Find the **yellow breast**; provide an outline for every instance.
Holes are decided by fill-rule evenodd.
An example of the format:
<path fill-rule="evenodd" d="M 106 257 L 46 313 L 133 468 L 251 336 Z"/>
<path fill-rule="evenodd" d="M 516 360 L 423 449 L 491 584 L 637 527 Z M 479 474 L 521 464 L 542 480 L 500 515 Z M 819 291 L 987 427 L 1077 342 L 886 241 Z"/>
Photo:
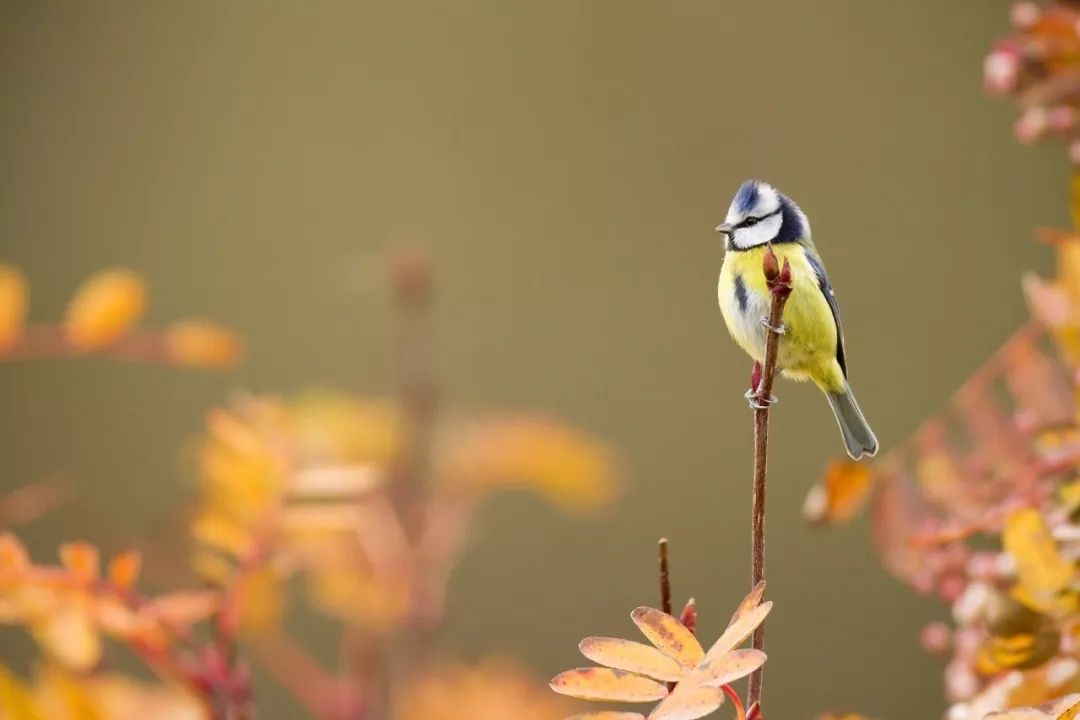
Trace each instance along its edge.
<path fill-rule="evenodd" d="M 787 331 L 780 341 L 778 365 L 784 374 L 795 379 L 811 379 L 824 388 L 833 389 L 843 384 L 843 374 L 836 360 L 837 328 L 828 302 L 820 289 L 819 282 L 803 246 L 795 243 L 784 243 L 773 247 L 781 265 L 788 260 L 792 271 L 793 289 L 785 308 L 783 321 Z M 767 316 L 771 301 L 762 268 L 766 245 L 743 251 L 728 251 L 725 255 L 718 287 L 719 303 L 728 329 L 737 344 L 757 361 L 764 361 L 766 330 L 760 319 Z"/>

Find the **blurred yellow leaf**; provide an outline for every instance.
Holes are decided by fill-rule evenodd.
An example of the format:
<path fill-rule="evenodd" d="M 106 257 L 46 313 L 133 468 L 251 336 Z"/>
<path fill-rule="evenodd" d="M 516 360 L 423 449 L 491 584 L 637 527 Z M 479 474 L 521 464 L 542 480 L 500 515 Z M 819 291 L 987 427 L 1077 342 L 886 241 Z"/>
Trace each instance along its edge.
<path fill-rule="evenodd" d="M 6 265 L 0 265 L 0 352 L 10 347 L 21 337 L 24 327 L 29 299 L 29 293 L 27 283 L 17 269 Z"/>
<path fill-rule="evenodd" d="M 1075 572 L 1073 565 L 1061 556 L 1054 540 L 1039 513 L 1031 508 L 1017 511 L 1007 519 L 1002 538 L 1005 549 L 1012 557 L 1017 567 L 1018 583 L 1017 591 L 1019 599 L 1039 609 L 1052 607 L 1059 598 L 1059 594 L 1072 583 Z"/>
<path fill-rule="evenodd" d="M 600 711 L 598 712 L 591 712 L 578 714 L 565 718 L 565 720 L 645 720 L 645 716 L 639 713 L 611 711 Z"/>
<path fill-rule="evenodd" d="M 41 647 L 64 666 L 76 670 L 85 671 L 95 666 L 100 659 L 102 650 L 101 638 L 91 617 L 84 606 L 74 603 L 66 603 L 46 616 L 33 623 L 30 628 L 32 634 Z"/>
<path fill-rule="evenodd" d="M 677 619 L 657 609 L 646 607 L 639 607 L 631 613 L 632 620 L 649 641 L 660 651 L 686 668 L 696 667 L 704 658 L 705 654 L 699 642 L 689 630 Z"/>
<path fill-rule="evenodd" d="M 76 349 L 87 351 L 101 349 L 113 343 L 128 333 L 141 317 L 145 309 L 147 293 L 142 279 L 130 270 L 114 269 L 101 272 L 87 279 L 78 289 L 68 305 L 65 322 L 68 339 Z"/>
<path fill-rule="evenodd" d="M 217 324 L 201 320 L 184 320 L 173 323 L 165 332 L 165 340 L 168 357 L 177 364 L 200 367 L 219 368 L 234 365 L 243 353 L 242 343 L 234 332 Z"/>
<path fill-rule="evenodd" d="M 1073 720 L 1079 716 L 1080 716 L 1080 701 L 1077 701 L 1057 716 L 1056 720 Z"/>
<path fill-rule="evenodd" d="M 540 691 L 533 680 L 511 666 L 489 661 L 474 667 L 434 667 L 400 686 L 395 697 L 393 720 L 553 720 L 560 720 L 571 710 L 565 700 Z"/>
<path fill-rule="evenodd" d="M 531 488 L 570 509 L 585 509 L 610 504 L 616 495 L 613 463 L 607 449 L 573 429 L 553 421 L 537 418 L 518 418 L 484 422 L 469 428 L 454 442 L 448 444 L 444 455 L 438 465 L 438 475 L 444 483 L 466 490 L 485 491 L 514 487 Z"/>
<path fill-rule="evenodd" d="M 184 626 L 193 624 L 209 617 L 218 610 L 220 602 L 220 596 L 218 592 L 190 590 L 188 591 L 177 591 L 155 597 L 143 606 L 142 610 L 148 617 L 159 618 L 173 625 Z"/>
<path fill-rule="evenodd" d="M 807 521 L 815 523 L 842 524 L 851 520 L 864 506 L 872 487 L 872 474 L 868 464 L 846 461 L 833 461 L 828 467 L 824 479 L 814 484 L 807 496 L 803 506 L 803 516 Z"/>
<path fill-rule="evenodd" d="M 582 654 L 592 661 L 610 668 L 632 672 L 658 680 L 677 681 L 685 675 L 686 669 L 676 660 L 657 649 L 637 642 L 617 638 L 601 637 L 588 637 L 581 641 L 579 648 Z"/>
<path fill-rule="evenodd" d="M 1080 238 L 1068 232 L 1057 237 L 1055 244 L 1057 251 L 1057 279 L 1063 289 L 1068 295 L 1074 312 L 1073 319 L 1076 320 L 1075 311 L 1080 308 Z"/>
<path fill-rule="evenodd" d="M 627 672 L 607 668 L 593 667 L 570 670 L 559 674 L 550 682 L 550 686 L 555 692 L 580 699 L 625 702 L 647 702 L 662 699 L 667 695 L 667 688 L 658 682 Z"/>
<path fill-rule="evenodd" d="M 8 670 L 0 665 L 0 718 L 7 720 L 50 720 L 36 710 L 33 694 Z"/>

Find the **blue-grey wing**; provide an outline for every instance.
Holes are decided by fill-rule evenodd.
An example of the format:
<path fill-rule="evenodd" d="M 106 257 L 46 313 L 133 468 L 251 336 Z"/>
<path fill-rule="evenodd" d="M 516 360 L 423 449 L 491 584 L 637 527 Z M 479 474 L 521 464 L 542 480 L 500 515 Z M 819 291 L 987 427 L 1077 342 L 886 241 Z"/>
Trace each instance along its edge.
<path fill-rule="evenodd" d="M 812 249 L 804 248 L 805 254 L 817 277 L 819 289 L 825 298 L 831 310 L 837 330 L 837 337 L 836 358 L 845 376 L 847 376 L 843 334 L 838 304 L 832 287 L 829 281 L 824 267 L 820 259 Z"/>

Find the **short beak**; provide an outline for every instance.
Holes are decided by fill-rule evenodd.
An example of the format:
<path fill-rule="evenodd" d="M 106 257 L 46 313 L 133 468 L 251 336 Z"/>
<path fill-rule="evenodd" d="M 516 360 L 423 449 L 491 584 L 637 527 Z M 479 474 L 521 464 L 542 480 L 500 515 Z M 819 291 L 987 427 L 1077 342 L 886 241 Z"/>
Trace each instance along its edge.
<path fill-rule="evenodd" d="M 730 235 L 734 229 L 730 223 L 724 222 L 717 226 L 715 229 L 718 232 Z"/>

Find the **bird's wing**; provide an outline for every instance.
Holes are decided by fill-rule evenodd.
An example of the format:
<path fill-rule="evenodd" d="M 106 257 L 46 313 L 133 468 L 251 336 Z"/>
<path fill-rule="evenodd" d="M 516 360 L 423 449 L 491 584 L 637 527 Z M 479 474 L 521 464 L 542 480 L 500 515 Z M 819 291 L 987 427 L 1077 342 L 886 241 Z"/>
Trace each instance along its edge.
<path fill-rule="evenodd" d="M 843 334 L 838 304 L 832 287 L 827 276 L 825 269 L 820 259 L 812 247 L 804 247 L 805 254 L 817 278 L 819 288 L 826 300 L 831 310 L 836 327 L 837 337 L 836 358 L 846 379 L 847 373 Z"/>

